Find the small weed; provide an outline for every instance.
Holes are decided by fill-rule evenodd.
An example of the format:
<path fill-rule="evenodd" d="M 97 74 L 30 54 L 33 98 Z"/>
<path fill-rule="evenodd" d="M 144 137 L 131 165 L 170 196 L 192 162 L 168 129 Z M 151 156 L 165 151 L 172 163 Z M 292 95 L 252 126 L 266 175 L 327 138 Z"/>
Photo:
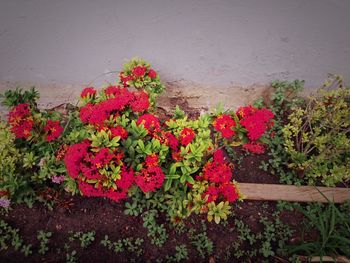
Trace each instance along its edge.
<path fill-rule="evenodd" d="M 44 255 L 49 249 L 48 245 L 50 237 L 52 237 L 52 232 L 46 232 L 42 230 L 40 230 L 39 232 L 38 230 L 37 238 L 40 242 L 39 254 Z"/>

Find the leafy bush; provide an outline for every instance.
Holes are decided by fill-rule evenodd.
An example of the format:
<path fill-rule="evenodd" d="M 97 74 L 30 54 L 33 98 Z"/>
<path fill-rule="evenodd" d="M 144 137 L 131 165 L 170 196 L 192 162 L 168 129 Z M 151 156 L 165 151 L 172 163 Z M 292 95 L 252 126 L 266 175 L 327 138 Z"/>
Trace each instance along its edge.
<path fill-rule="evenodd" d="M 319 179 L 325 186 L 334 186 L 336 183 L 349 181 L 350 175 L 350 88 L 341 87 L 337 87 L 331 90 L 321 89 L 318 92 L 318 96 L 310 97 L 306 107 L 296 107 L 288 117 L 289 123 L 283 127 L 284 145 L 286 150 L 291 160 L 289 167 L 293 169 L 310 184 L 315 184 Z"/>
<path fill-rule="evenodd" d="M 158 76 L 148 63 L 140 59 L 134 59 L 125 64 L 119 75 L 119 85 L 106 87 L 99 91 L 89 86 L 82 91 L 79 107 L 62 113 L 51 111 L 40 111 L 36 106 L 35 100 L 38 96 L 35 90 L 23 92 L 19 90 L 6 92 L 5 104 L 11 106 L 8 121 L 16 137 L 15 145 L 23 155 L 24 166 L 30 176 L 29 181 L 33 190 L 64 180 L 64 189 L 74 194 L 79 192 L 87 197 L 106 197 L 116 202 L 129 196 L 134 197 L 133 204 L 128 207 L 126 213 L 135 215 L 144 212 L 145 208 L 165 211 L 173 222 L 180 221 L 193 213 L 207 213 L 209 221 L 219 222 L 226 219 L 230 211 L 230 204 L 241 198 L 236 183 L 232 180 L 233 165 L 229 163 L 223 148 L 231 150 L 238 145 L 253 153 L 263 153 L 270 128 L 273 126 L 274 113 L 266 109 L 259 109 L 252 106 L 241 107 L 236 112 L 232 111 L 205 114 L 194 120 L 190 119 L 177 107 L 173 116 L 166 120 L 158 118 L 155 109 L 156 98 L 165 89 Z"/>
<path fill-rule="evenodd" d="M 292 108 L 302 105 L 304 100 L 298 97 L 299 92 L 303 90 L 304 81 L 295 80 L 291 82 L 287 81 L 274 81 L 271 85 L 273 89 L 271 96 L 270 101 L 258 101 L 254 104 L 258 107 L 269 107 L 275 115 L 274 121 L 275 123 L 271 130 L 270 137 L 267 141 L 268 149 L 268 154 L 271 158 L 266 162 L 262 162 L 260 167 L 265 171 L 268 171 L 275 175 L 278 175 L 281 183 L 301 185 L 302 180 L 296 176 L 295 172 L 288 167 L 290 159 L 283 146 L 284 142 L 283 131 L 282 132 L 284 126 L 287 122 L 287 116 L 292 110 Z"/>
<path fill-rule="evenodd" d="M 28 185 L 27 178 L 20 173 L 19 168 L 23 165 L 22 161 L 23 156 L 16 147 L 14 142 L 15 138 L 14 134 L 10 132 L 10 128 L 3 122 L 0 122 L 0 164 L 1 162 L 0 171 L 0 188 L 1 192 L 0 196 L 10 197 L 15 196 L 20 200 L 24 193 L 26 193 L 28 189 Z"/>
<path fill-rule="evenodd" d="M 35 193 L 48 186 L 54 188 L 55 185 L 60 185 L 65 179 L 66 170 L 62 159 L 65 152 L 65 146 L 63 143 L 64 131 L 62 118 L 62 114 L 56 111 L 45 110 L 41 112 L 37 107 L 36 99 L 40 96 L 34 88 L 26 92 L 20 89 L 5 91 L 4 99 L 2 103 L 10 107 L 7 126 L 2 123 L 0 128 L 1 158 L 4 165 L 1 169 L 0 178 L 0 191 L 5 191 L 7 196 L 15 202 L 27 201 L 28 205 L 32 203 L 35 197 Z"/>

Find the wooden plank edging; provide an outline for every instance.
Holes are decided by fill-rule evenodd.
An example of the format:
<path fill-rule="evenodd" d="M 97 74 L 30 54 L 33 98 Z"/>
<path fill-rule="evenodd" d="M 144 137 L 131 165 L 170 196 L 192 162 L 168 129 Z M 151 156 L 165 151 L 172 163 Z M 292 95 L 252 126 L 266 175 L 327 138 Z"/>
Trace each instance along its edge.
<path fill-rule="evenodd" d="M 295 202 L 320 202 L 327 203 L 328 201 L 321 195 L 319 191 L 321 191 L 328 199 L 337 203 L 342 203 L 349 199 L 350 199 L 350 188 L 323 187 L 307 186 L 282 185 L 274 184 L 238 183 L 238 187 L 240 191 L 245 197 L 245 199 L 252 200 L 267 200 L 274 201 L 281 200 Z"/>

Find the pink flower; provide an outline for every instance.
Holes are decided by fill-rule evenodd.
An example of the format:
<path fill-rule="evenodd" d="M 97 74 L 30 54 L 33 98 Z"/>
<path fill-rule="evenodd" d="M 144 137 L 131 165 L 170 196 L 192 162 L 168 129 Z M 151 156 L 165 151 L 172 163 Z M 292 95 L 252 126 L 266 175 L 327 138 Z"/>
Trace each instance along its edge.
<path fill-rule="evenodd" d="M 51 180 L 53 183 L 60 184 L 64 181 L 65 181 L 65 176 L 63 175 L 56 175 L 52 177 L 51 176 Z"/>
<path fill-rule="evenodd" d="M 7 208 L 9 208 L 11 202 L 10 201 L 10 200 L 5 197 L 1 197 L 0 200 L 0 207 Z"/>

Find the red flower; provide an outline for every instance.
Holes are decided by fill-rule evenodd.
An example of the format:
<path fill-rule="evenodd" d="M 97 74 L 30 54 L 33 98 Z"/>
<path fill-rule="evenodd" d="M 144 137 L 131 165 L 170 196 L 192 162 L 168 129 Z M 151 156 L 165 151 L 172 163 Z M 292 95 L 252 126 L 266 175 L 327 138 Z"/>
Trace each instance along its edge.
<path fill-rule="evenodd" d="M 180 136 L 180 140 L 181 144 L 185 146 L 192 142 L 195 137 L 195 132 L 190 128 L 185 128 L 181 131 Z"/>
<path fill-rule="evenodd" d="M 220 186 L 220 191 L 224 198 L 229 202 L 233 202 L 237 200 L 238 200 L 239 196 L 235 185 L 232 183 L 227 183 Z"/>
<path fill-rule="evenodd" d="M 232 170 L 229 164 L 225 162 L 222 150 L 218 150 L 214 153 L 213 157 L 213 161 L 210 161 L 204 166 L 203 171 L 203 175 L 204 179 L 210 182 L 217 183 L 226 183 L 230 182 L 232 175 Z"/>
<path fill-rule="evenodd" d="M 111 132 L 113 137 L 120 136 L 122 140 L 123 139 L 127 139 L 128 135 L 128 133 L 126 129 L 121 126 L 117 126 L 115 127 L 110 129 Z"/>
<path fill-rule="evenodd" d="M 146 130 L 151 134 L 160 130 L 160 123 L 158 118 L 151 114 L 145 114 L 141 116 L 140 116 L 137 121 L 137 125 L 143 125 Z"/>
<path fill-rule="evenodd" d="M 78 183 L 78 187 L 80 191 L 81 191 L 84 196 L 91 197 L 97 197 L 104 196 L 103 190 L 100 188 L 96 188 L 92 185 L 88 183 L 81 181 Z"/>
<path fill-rule="evenodd" d="M 114 156 L 110 151 L 108 148 L 103 148 L 94 156 L 96 157 L 92 160 L 92 164 L 94 164 L 95 165 L 97 169 L 103 168 L 106 165 L 112 160 Z"/>
<path fill-rule="evenodd" d="M 87 153 L 89 146 L 90 146 L 88 142 L 84 142 L 76 144 L 70 146 L 67 151 L 64 158 L 65 165 L 68 173 L 73 179 L 76 179 L 79 175 L 81 170 L 80 168 L 80 164 L 83 160 Z"/>
<path fill-rule="evenodd" d="M 177 150 L 179 142 L 178 141 L 176 137 L 170 132 L 166 132 L 164 135 L 165 144 L 171 148 L 173 150 Z"/>
<path fill-rule="evenodd" d="M 8 121 L 11 126 L 11 130 L 15 135 L 17 139 L 22 138 L 27 139 L 31 134 L 34 124 L 33 118 L 30 111 L 30 107 L 29 104 L 20 104 L 12 108 L 8 115 Z"/>
<path fill-rule="evenodd" d="M 172 158 L 177 162 L 178 162 L 182 161 L 183 157 L 181 156 L 180 152 L 173 152 L 172 154 Z"/>
<path fill-rule="evenodd" d="M 119 188 L 124 192 L 127 192 L 130 187 L 131 187 L 134 182 L 134 172 L 132 168 L 130 168 L 128 172 L 124 165 L 122 168 L 121 179 L 117 180 L 116 183 Z"/>
<path fill-rule="evenodd" d="M 130 76 L 125 75 L 124 72 L 120 72 L 119 77 L 121 81 L 122 82 L 124 87 L 129 87 L 129 83 L 128 82 L 134 79 Z"/>
<path fill-rule="evenodd" d="M 148 76 L 152 79 L 153 79 L 157 77 L 157 73 L 152 69 L 149 69 Z"/>
<path fill-rule="evenodd" d="M 109 189 L 104 196 L 116 202 L 117 202 L 122 199 L 125 199 L 127 197 L 127 193 L 125 191 L 121 192 L 116 191 L 112 189 Z"/>
<path fill-rule="evenodd" d="M 245 118 L 252 115 L 253 114 L 258 110 L 254 107 L 250 105 L 248 106 L 238 108 L 238 110 L 236 112 L 237 115 L 240 119 Z"/>
<path fill-rule="evenodd" d="M 248 138 L 253 141 L 258 140 L 272 124 L 269 123 L 274 116 L 274 115 L 270 110 L 264 109 L 259 109 L 261 110 L 256 110 L 252 113 L 246 117 L 243 118 L 240 122 L 241 125 L 246 128 L 246 129 L 248 133 Z"/>
<path fill-rule="evenodd" d="M 263 145 L 259 143 L 249 142 L 251 143 L 247 143 L 243 145 L 243 148 L 248 151 L 254 153 L 259 154 L 263 154 L 265 150 Z"/>
<path fill-rule="evenodd" d="M 147 167 L 151 167 L 158 166 L 158 162 L 159 160 L 158 155 L 157 155 L 154 153 L 151 154 L 146 156 L 145 161 L 145 163 Z"/>
<path fill-rule="evenodd" d="M 137 77 L 142 77 L 144 76 L 147 69 L 145 66 L 137 66 L 132 70 L 132 74 Z"/>
<path fill-rule="evenodd" d="M 130 105 L 133 111 L 136 112 L 142 112 L 148 109 L 150 105 L 149 101 L 149 97 L 147 93 L 144 91 L 137 91 L 133 93 L 134 97 L 134 101 L 131 102 Z"/>
<path fill-rule="evenodd" d="M 105 94 L 109 97 L 113 96 L 114 97 L 121 95 L 122 91 L 121 91 L 123 88 L 119 86 L 110 86 L 106 88 L 104 92 L 105 92 Z"/>
<path fill-rule="evenodd" d="M 96 94 L 96 90 L 92 87 L 86 87 L 81 93 L 81 98 L 85 98 L 90 96 L 91 97 L 95 95 Z"/>
<path fill-rule="evenodd" d="M 135 181 L 142 191 L 146 193 L 147 192 L 153 191 L 157 189 L 161 188 L 162 185 L 165 178 L 165 176 L 162 170 L 159 166 L 152 166 L 141 170 L 142 171 L 138 172 L 136 178 L 135 176 Z"/>
<path fill-rule="evenodd" d="M 60 124 L 60 123 L 61 122 L 57 121 L 48 120 L 46 125 L 44 128 L 44 129 L 47 134 L 46 139 L 48 142 L 52 141 L 56 139 L 60 136 L 64 129 Z"/>
<path fill-rule="evenodd" d="M 16 138 L 20 139 L 21 138 L 26 139 L 31 136 L 30 135 L 34 125 L 34 121 L 30 118 L 25 119 L 21 120 L 19 124 L 11 128 L 11 131 L 15 134 Z"/>
<path fill-rule="evenodd" d="M 235 135 L 235 133 L 232 129 L 232 128 L 237 125 L 230 115 L 224 114 L 222 114 L 215 119 L 213 123 L 214 129 L 222 134 L 222 137 L 226 138 L 230 138 Z"/>
<path fill-rule="evenodd" d="M 204 196 L 208 196 L 207 203 L 213 202 L 213 201 L 215 202 L 219 196 L 219 192 L 218 188 L 214 187 L 216 186 L 211 185 L 209 186 L 208 186 L 207 190 L 204 194 Z"/>

